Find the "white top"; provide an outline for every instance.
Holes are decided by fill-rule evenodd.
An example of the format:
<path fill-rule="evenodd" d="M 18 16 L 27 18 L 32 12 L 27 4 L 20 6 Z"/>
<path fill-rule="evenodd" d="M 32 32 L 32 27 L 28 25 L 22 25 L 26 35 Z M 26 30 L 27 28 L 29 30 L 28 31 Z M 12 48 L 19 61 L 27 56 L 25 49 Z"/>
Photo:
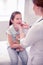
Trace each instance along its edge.
<path fill-rule="evenodd" d="M 37 55 L 37 57 L 40 56 L 38 57 L 43 57 L 43 20 L 41 19 L 37 22 L 29 29 L 27 34 L 25 38 L 21 39 L 21 43 L 22 47 L 26 48 L 27 47 L 31 46 L 30 53 L 30 55 L 29 55 L 31 59 L 32 57 Z"/>
<path fill-rule="evenodd" d="M 20 34 L 18 30 L 17 32 L 12 24 L 10 27 L 9 25 L 8 31 L 7 29 L 6 33 L 12 36 L 12 40 L 15 41 L 16 40 L 16 36 L 19 34 Z M 24 34 L 26 35 L 26 34 L 28 30 L 27 29 L 23 29 Z"/>

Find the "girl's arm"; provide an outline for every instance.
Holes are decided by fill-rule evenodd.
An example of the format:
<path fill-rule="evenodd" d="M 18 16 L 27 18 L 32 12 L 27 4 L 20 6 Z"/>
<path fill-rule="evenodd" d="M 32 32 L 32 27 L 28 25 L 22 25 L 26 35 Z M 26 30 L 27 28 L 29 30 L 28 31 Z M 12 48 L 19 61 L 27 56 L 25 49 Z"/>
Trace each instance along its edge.
<path fill-rule="evenodd" d="M 10 45 L 11 48 L 21 48 L 20 44 L 15 40 L 15 41 L 12 40 L 12 36 L 8 34 L 7 35 L 8 41 Z"/>

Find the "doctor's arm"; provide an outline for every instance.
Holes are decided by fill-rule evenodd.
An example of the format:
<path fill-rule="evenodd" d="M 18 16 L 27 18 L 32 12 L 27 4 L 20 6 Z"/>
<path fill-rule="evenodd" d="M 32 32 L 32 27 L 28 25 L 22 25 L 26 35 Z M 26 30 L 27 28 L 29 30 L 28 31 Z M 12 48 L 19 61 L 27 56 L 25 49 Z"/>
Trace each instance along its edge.
<path fill-rule="evenodd" d="M 39 38 L 40 38 L 39 35 L 38 30 L 40 33 L 39 29 L 40 31 L 39 26 L 39 24 L 35 24 L 37 25 L 34 25 L 29 29 L 27 34 L 25 38 L 21 39 L 21 42 L 20 40 L 22 47 L 27 48 L 25 47 L 32 46 L 34 43 L 35 45 L 35 41 L 36 43 Z"/>

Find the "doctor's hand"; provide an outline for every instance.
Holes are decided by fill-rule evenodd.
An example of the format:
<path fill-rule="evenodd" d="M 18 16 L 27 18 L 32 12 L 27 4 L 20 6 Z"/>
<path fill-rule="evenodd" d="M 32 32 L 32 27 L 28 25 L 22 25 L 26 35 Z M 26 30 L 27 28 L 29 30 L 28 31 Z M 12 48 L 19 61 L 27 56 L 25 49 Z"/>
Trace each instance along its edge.
<path fill-rule="evenodd" d="M 23 51 L 24 49 L 25 48 L 20 48 L 19 51 Z"/>

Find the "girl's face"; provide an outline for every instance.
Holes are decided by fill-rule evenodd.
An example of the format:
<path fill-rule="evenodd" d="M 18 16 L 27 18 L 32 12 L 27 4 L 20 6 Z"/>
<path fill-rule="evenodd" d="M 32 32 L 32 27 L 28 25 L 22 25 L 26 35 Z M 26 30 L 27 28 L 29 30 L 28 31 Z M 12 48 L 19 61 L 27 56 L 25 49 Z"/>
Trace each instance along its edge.
<path fill-rule="evenodd" d="M 33 4 L 33 9 L 36 15 L 41 15 L 41 12 L 40 7 L 36 6 L 38 5 Z"/>
<path fill-rule="evenodd" d="M 13 24 L 17 24 L 22 23 L 22 18 L 21 14 L 16 14 L 14 20 L 13 19 Z"/>

